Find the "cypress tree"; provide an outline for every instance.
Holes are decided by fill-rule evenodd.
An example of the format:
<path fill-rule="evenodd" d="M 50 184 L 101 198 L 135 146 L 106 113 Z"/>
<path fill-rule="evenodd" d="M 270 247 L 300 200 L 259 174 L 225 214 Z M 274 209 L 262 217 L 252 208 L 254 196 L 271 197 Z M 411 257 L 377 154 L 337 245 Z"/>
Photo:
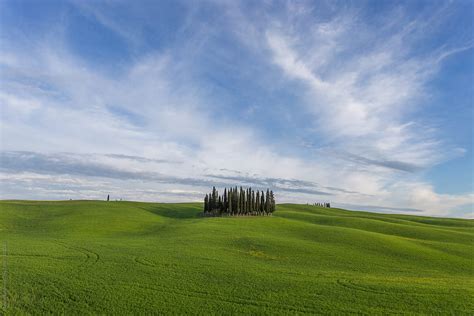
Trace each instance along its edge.
<path fill-rule="evenodd" d="M 274 197 L 273 191 L 270 191 L 270 212 L 272 213 L 274 212 L 276 207 Z"/>
<path fill-rule="evenodd" d="M 248 214 L 251 214 L 252 210 L 251 205 L 251 188 L 249 188 L 247 194 L 247 210 Z"/>
<path fill-rule="evenodd" d="M 207 193 L 204 199 L 204 213 L 207 213 L 209 208 L 208 199 L 208 195 Z"/>
<path fill-rule="evenodd" d="M 239 203 L 238 210 L 240 215 L 242 212 L 243 207 L 242 206 L 243 200 L 242 191 L 242 187 L 240 187 L 239 192 Z"/>
<path fill-rule="evenodd" d="M 254 214 L 257 214 L 258 212 L 258 190 L 257 192 L 253 191 L 253 210 Z"/>
<path fill-rule="evenodd" d="M 218 192 L 214 186 L 213 188 L 213 207 L 214 205 L 213 211 L 219 207 L 218 202 Z"/>
<path fill-rule="evenodd" d="M 243 189 L 241 186 L 240 190 L 241 198 L 241 214 L 245 214 L 245 194 Z"/>
<path fill-rule="evenodd" d="M 264 193 L 265 192 L 261 191 L 260 202 L 260 213 L 262 213 L 263 215 L 265 208 L 265 200 Z"/>
<path fill-rule="evenodd" d="M 213 208 L 214 206 L 213 202 L 214 204 L 213 197 L 213 192 L 212 190 L 209 194 L 209 210 L 210 212 Z"/>
<path fill-rule="evenodd" d="M 241 186 L 240 190 L 241 198 L 241 210 L 240 208 L 241 214 L 244 214 L 245 210 L 245 197 L 243 188 Z"/>
<path fill-rule="evenodd" d="M 232 191 L 230 188 L 228 192 L 228 197 L 229 211 L 228 211 L 231 216 L 233 213 L 233 202 Z"/>
<path fill-rule="evenodd" d="M 226 212 L 227 212 L 227 190 L 225 187 L 223 197 L 223 211 Z"/>
<path fill-rule="evenodd" d="M 240 197 L 239 192 L 237 188 L 235 188 L 235 193 L 236 203 L 235 214 L 238 214 L 240 209 Z"/>
<path fill-rule="evenodd" d="M 267 215 L 270 211 L 270 196 L 269 189 L 267 189 L 265 199 L 265 213 L 267 213 Z"/>
<path fill-rule="evenodd" d="M 249 214 L 253 213 L 252 212 L 252 188 L 249 188 Z"/>
<path fill-rule="evenodd" d="M 249 188 L 248 187 L 245 191 L 246 197 L 246 214 L 248 215 L 250 212 L 249 202 L 250 200 L 249 196 L 250 196 L 249 192 Z"/>
<path fill-rule="evenodd" d="M 208 210 L 209 212 L 212 208 L 212 193 L 213 192 L 209 193 L 208 200 Z"/>
<path fill-rule="evenodd" d="M 252 192 L 251 188 L 249 188 L 248 193 L 248 214 L 251 215 L 252 213 Z"/>
<path fill-rule="evenodd" d="M 215 196 L 216 190 L 214 186 L 211 192 L 211 198 L 210 196 L 211 202 L 211 211 L 214 208 L 215 204 Z"/>
<path fill-rule="evenodd" d="M 252 190 L 252 213 L 255 213 L 255 191 Z"/>
<path fill-rule="evenodd" d="M 247 189 L 243 190 L 244 201 L 243 206 L 243 210 L 244 214 L 247 214 L 248 209 L 247 207 L 248 203 L 247 199 L 248 199 L 247 193 Z"/>
<path fill-rule="evenodd" d="M 228 198 L 229 210 L 229 214 L 232 214 L 233 206 L 233 199 L 232 188 L 229 188 L 228 193 Z"/>
<path fill-rule="evenodd" d="M 255 211 L 258 215 L 259 214 L 260 208 L 260 195 L 259 191 L 257 191 L 256 196 L 256 204 Z"/>
<path fill-rule="evenodd" d="M 231 190 L 229 190 L 231 189 L 227 190 L 227 211 L 230 215 L 232 206 L 231 195 Z"/>
<path fill-rule="evenodd" d="M 240 198 L 239 213 L 242 214 L 244 213 L 244 209 L 245 199 L 243 191 L 243 189 L 241 186 L 239 192 L 240 196 Z"/>
<path fill-rule="evenodd" d="M 252 189 L 250 189 L 249 194 L 249 213 L 252 214 L 253 212 L 253 207 L 252 192 L 253 192 Z"/>
<path fill-rule="evenodd" d="M 250 211 L 249 203 L 250 199 L 249 189 L 247 188 L 245 191 L 246 198 L 245 199 L 246 203 L 245 206 L 246 214 L 248 215 Z"/>
<path fill-rule="evenodd" d="M 236 201 L 235 202 L 235 209 L 234 211 L 236 215 L 238 214 L 239 210 L 239 206 L 240 200 L 239 193 L 237 187 L 236 187 L 234 192 Z"/>

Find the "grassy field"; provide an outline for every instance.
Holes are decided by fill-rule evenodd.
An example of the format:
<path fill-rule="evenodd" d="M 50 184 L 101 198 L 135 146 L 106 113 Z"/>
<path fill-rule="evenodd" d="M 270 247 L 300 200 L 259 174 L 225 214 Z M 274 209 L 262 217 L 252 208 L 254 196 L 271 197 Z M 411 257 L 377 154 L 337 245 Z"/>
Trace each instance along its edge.
<path fill-rule="evenodd" d="M 0 206 L 0 237 L 3 256 L 1 297 L 4 313 L 126 314 L 165 313 L 172 314 L 295 314 L 316 313 L 339 314 L 345 313 L 380 314 L 472 314 L 474 310 L 474 221 L 355 212 L 302 205 L 278 205 L 274 217 L 202 218 L 197 215 L 201 210 L 202 204 L 164 204 L 129 202 L 70 201 L 59 202 L 1 201 Z"/>

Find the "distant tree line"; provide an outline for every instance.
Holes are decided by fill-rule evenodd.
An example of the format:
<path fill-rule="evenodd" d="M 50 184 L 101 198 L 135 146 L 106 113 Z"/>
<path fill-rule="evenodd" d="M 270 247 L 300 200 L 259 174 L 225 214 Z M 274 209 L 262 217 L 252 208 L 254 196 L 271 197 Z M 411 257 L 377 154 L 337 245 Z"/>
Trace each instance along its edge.
<path fill-rule="evenodd" d="M 249 215 L 253 216 L 262 215 L 271 215 L 275 210 L 275 201 L 273 191 L 267 189 L 265 194 L 264 191 L 255 191 L 251 188 L 242 189 L 242 187 L 238 188 L 224 188 L 224 194 L 220 195 L 214 186 L 212 192 L 206 195 L 204 199 L 204 215 L 208 216 L 227 215 L 235 216 L 240 215 Z"/>
<path fill-rule="evenodd" d="M 315 205 L 314 206 L 324 207 L 329 208 L 331 207 L 329 202 L 320 203 L 318 202 L 313 204 Z"/>

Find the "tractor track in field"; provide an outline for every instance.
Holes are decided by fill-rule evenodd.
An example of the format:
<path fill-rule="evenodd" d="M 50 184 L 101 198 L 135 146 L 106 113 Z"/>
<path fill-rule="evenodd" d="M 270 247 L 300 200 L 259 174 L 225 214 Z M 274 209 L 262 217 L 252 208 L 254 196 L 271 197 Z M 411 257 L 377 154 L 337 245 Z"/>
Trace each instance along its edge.
<path fill-rule="evenodd" d="M 337 279 L 337 284 L 341 286 L 352 290 L 356 290 L 365 292 L 370 293 L 381 294 L 386 295 L 391 293 L 389 293 L 372 289 L 368 287 L 358 284 L 357 284 L 350 280 L 342 279 Z"/>
<path fill-rule="evenodd" d="M 85 255 L 85 259 L 82 264 L 78 266 L 84 269 L 90 266 L 92 266 L 96 264 L 100 259 L 100 255 L 97 253 L 93 251 L 83 247 L 74 246 L 68 245 L 62 242 L 55 242 L 58 244 L 62 246 L 67 249 L 75 251 L 81 253 Z"/>
<path fill-rule="evenodd" d="M 268 300 L 254 300 L 246 298 L 238 297 L 233 297 L 231 300 L 227 297 L 217 295 L 214 293 L 210 293 L 202 291 L 178 289 L 159 285 L 150 286 L 142 285 L 133 285 L 142 288 L 159 292 L 168 293 L 172 293 L 183 296 L 202 299 L 217 299 L 221 301 L 243 305 L 251 305 L 259 307 L 265 306 L 271 308 L 290 310 L 295 312 L 304 313 L 313 313 L 316 311 L 311 307 L 298 307 L 290 305 L 286 305 L 274 306 L 275 302 Z M 134 261 L 139 264 L 144 266 L 151 267 L 155 268 L 161 266 L 150 261 L 142 257 L 136 256 L 138 257 L 134 257 Z"/>
<path fill-rule="evenodd" d="M 158 264 L 153 262 L 149 260 L 144 257 L 140 256 L 136 256 L 135 258 L 134 256 L 134 262 L 141 265 L 154 268 L 161 267 L 170 268 L 175 268 L 176 266 L 177 265 L 165 263 L 160 263 Z"/>
<path fill-rule="evenodd" d="M 382 291 L 373 289 L 367 286 L 361 285 L 356 283 L 352 280 L 342 279 L 338 279 L 337 284 L 348 289 L 360 291 L 368 293 L 371 293 L 383 295 L 393 295 L 395 294 L 400 295 L 423 296 L 428 296 L 432 294 L 428 293 L 422 293 L 414 291 L 413 292 L 407 291 L 395 291 L 395 292 L 389 289 L 386 290 L 388 291 Z"/>
<path fill-rule="evenodd" d="M 215 300 L 228 303 L 246 306 L 251 305 L 259 308 L 264 307 L 300 313 L 313 314 L 319 312 L 311 307 L 302 306 L 284 305 L 286 304 L 275 305 L 275 301 L 261 300 L 255 300 L 239 297 L 234 297 L 230 298 L 220 295 L 216 295 L 216 293 L 210 293 L 201 291 L 180 289 L 157 285 L 152 286 L 135 284 L 134 285 L 126 284 L 126 286 L 133 287 L 138 287 L 144 289 L 168 294 L 172 293 L 173 294 L 191 298 L 206 300 Z"/>
<path fill-rule="evenodd" d="M 19 254 L 9 254 L 9 257 L 29 258 L 41 258 L 59 260 L 66 260 L 75 259 L 71 257 L 62 256 L 64 257 L 56 256 L 41 254 L 21 254 L 17 253 Z"/>
<path fill-rule="evenodd" d="M 157 267 L 157 265 L 152 262 L 151 262 L 146 259 L 142 257 L 137 257 L 139 256 L 135 257 L 134 256 L 134 261 L 139 264 L 142 265 L 152 267 Z"/>

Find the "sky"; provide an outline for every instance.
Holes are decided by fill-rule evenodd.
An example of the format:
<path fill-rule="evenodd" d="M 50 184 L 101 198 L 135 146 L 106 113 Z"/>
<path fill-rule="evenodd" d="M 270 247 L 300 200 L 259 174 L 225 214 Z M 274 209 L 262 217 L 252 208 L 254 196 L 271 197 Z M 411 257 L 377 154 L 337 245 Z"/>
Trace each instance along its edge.
<path fill-rule="evenodd" d="M 256 189 L 274 189 L 277 202 L 305 203 L 324 202 L 349 209 L 431 216 L 474 217 L 473 160 L 474 2 L 468 0 L 446 1 L 271 1 L 177 0 L 103 1 L 1 0 L 0 5 L 0 199 L 105 199 L 108 194 L 114 199 L 167 202 L 182 201 L 200 201 L 212 187 L 251 186 Z"/>

